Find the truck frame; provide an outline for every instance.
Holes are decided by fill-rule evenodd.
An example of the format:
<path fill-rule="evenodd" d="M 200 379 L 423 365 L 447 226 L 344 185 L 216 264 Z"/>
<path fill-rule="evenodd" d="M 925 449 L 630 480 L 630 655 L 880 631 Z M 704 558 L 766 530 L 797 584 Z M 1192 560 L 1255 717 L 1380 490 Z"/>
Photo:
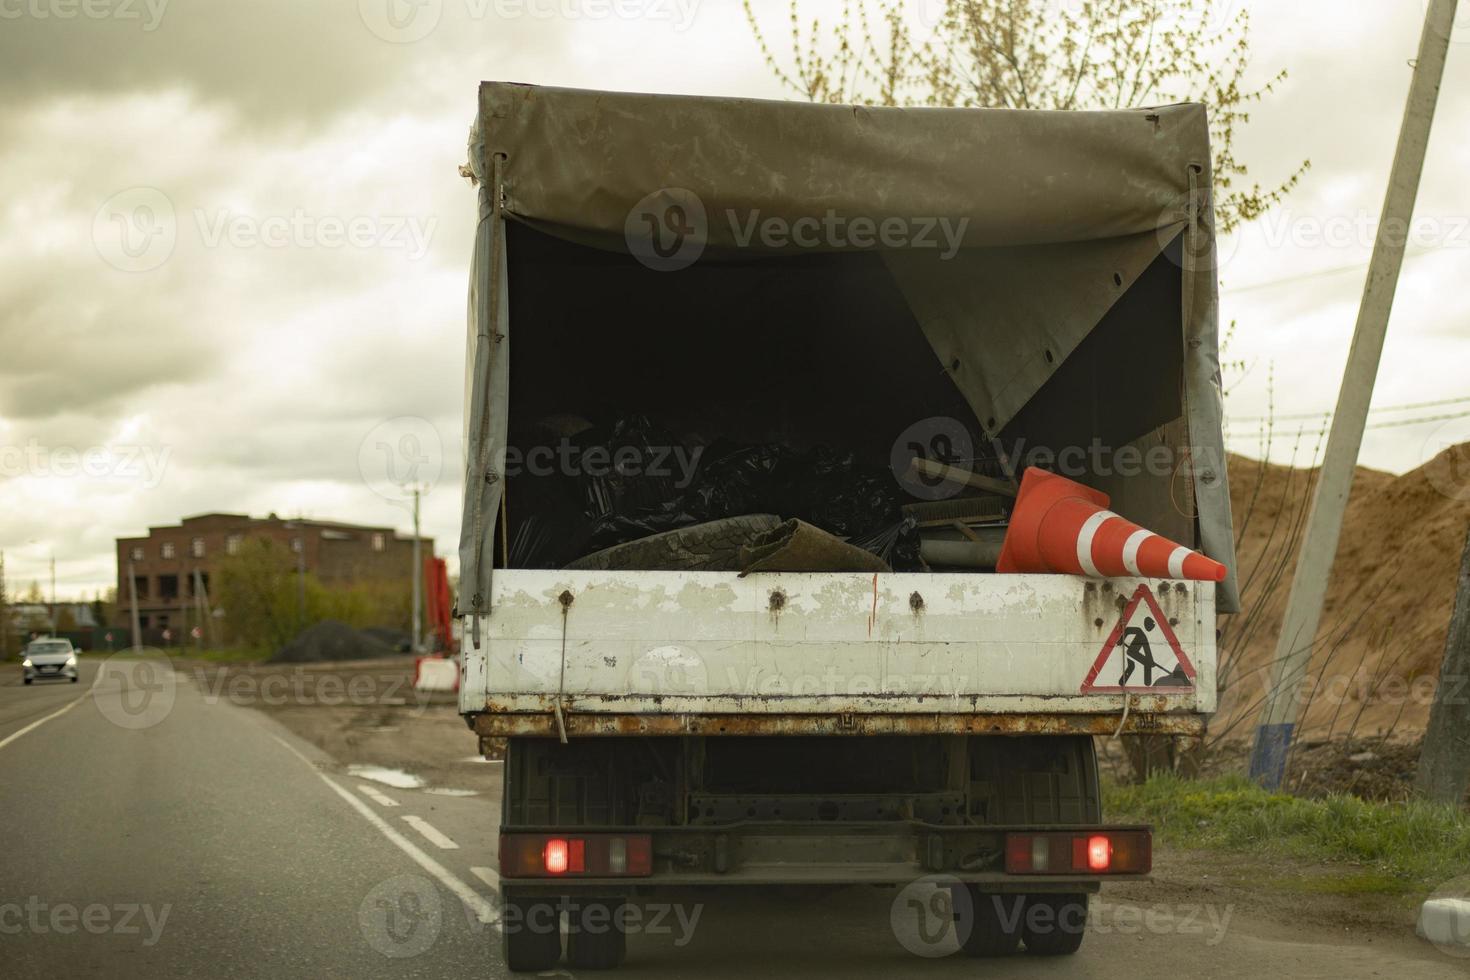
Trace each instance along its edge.
<path fill-rule="evenodd" d="M 970 956 L 1072 954 L 1082 943 L 1088 898 L 1104 881 L 1140 879 L 1152 869 L 1151 829 L 1104 822 L 1094 739 L 1124 735 L 1199 736 L 1216 704 L 1216 615 L 1236 607 L 1234 575 L 1222 583 L 985 572 L 763 572 L 507 567 L 517 496 L 506 491 L 512 415 L 545 410 L 555 389 L 602 391 L 600 373 L 638 373 L 638 357 L 669 357 L 655 336 L 643 353 L 610 365 L 607 342 L 566 345 L 581 322 L 629 326 L 617 303 L 655 289 L 661 298 L 638 321 L 656 333 L 680 304 L 745 275 L 710 317 L 796 268 L 819 296 L 875 279 L 898 283 L 881 301 L 913 311 L 913 338 L 925 339 L 981 438 L 1168 448 L 1174 461 L 1162 474 L 1083 473 L 1129 518 L 1234 566 L 1220 427 L 1214 284 L 1207 128 L 1201 106 L 1101 113 L 882 110 L 574 91 L 485 83 L 469 152 L 482 203 L 471 287 L 464 515 L 458 612 L 464 636 L 459 708 L 487 754 L 506 759 L 499 852 L 506 962 L 512 970 L 616 967 L 627 954 L 620 910 L 655 889 L 828 884 L 891 886 L 923 882 L 949 896 L 959 945 Z M 697 233 L 701 278 L 683 280 L 639 256 L 628 225 L 649 193 L 664 206 L 761 205 L 795 215 L 868 207 L 887 215 L 963 215 L 968 230 L 955 267 L 835 248 L 815 257 L 735 241 L 712 220 Z M 809 440 L 901 426 L 929 403 L 906 393 L 890 407 L 855 407 L 847 430 L 783 404 L 780 415 L 711 409 L 760 432 L 806 425 Z M 1128 668 L 1123 631 L 1142 622 L 1178 665 L 1172 684 Z M 982 296 L 1014 312 L 1015 326 L 976 340 L 953 319 L 977 302 L 972 283 L 995 272 Z M 913 149 L 913 180 L 899 184 L 845 164 L 844 156 L 893 162 L 896 140 Z M 1139 396 L 1075 408 L 1078 385 L 1140 387 L 1140 378 L 1165 378 Z M 668 400 L 696 416 L 701 392 L 674 386 Z M 722 171 L 720 150 L 764 165 Z M 954 191 L 960 163 L 975 171 L 974 186 Z M 1006 900 L 1045 916 L 1005 915 Z"/>

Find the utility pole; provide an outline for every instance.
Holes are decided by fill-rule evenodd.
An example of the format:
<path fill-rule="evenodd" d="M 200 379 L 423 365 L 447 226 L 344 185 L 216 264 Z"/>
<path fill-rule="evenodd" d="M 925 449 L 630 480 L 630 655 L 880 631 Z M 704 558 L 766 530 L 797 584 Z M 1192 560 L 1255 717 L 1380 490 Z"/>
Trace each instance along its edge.
<path fill-rule="evenodd" d="M 1470 691 L 1466 688 L 1470 675 L 1470 535 L 1467 536 L 1458 579 L 1457 594 L 1450 622 L 1440 676 L 1423 743 L 1416 779 L 1417 792 L 1433 801 L 1457 805 L 1464 801 L 1470 782 Z"/>
<path fill-rule="evenodd" d="M 8 640 L 11 626 L 9 608 L 9 597 L 6 586 L 4 553 L 0 550 L 0 661 L 8 660 Z"/>
<path fill-rule="evenodd" d="M 298 611 L 298 629 L 306 627 L 305 552 L 306 548 L 305 529 L 299 521 L 291 525 L 298 530 L 298 535 L 294 538 L 297 556 L 297 589 Z"/>
<path fill-rule="evenodd" d="M 209 604 L 207 592 L 200 569 L 196 566 L 193 572 L 196 609 L 199 618 L 200 644 L 208 642 L 211 647 L 217 646 L 214 640 L 212 611 Z"/>
<path fill-rule="evenodd" d="M 128 581 L 131 610 L 131 622 L 132 644 L 134 653 L 141 653 L 141 636 L 137 597 L 136 578 L 134 572 L 134 562 L 128 561 Z"/>
<path fill-rule="evenodd" d="M 420 488 L 415 486 L 413 490 L 413 558 L 412 581 L 412 649 L 415 654 L 422 654 L 422 570 L 420 520 Z"/>
<path fill-rule="evenodd" d="M 1337 551 L 1342 521 L 1361 444 L 1407 240 L 1455 19 L 1457 0 L 1430 0 L 1411 83 L 1387 192 L 1348 359 L 1284 619 L 1275 652 L 1270 693 L 1257 729 L 1249 775 L 1269 789 L 1280 788 L 1297 718 L 1299 686 L 1309 667 L 1331 568 Z"/>

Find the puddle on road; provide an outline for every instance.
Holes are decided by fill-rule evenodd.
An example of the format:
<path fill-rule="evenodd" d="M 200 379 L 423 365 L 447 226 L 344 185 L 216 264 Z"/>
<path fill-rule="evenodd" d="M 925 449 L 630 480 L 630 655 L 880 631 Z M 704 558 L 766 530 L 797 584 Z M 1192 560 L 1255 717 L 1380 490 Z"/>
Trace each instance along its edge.
<path fill-rule="evenodd" d="M 425 784 L 423 779 L 405 771 L 370 765 L 353 764 L 348 766 L 348 774 L 353 776 L 378 782 L 398 789 L 421 789 Z"/>
<path fill-rule="evenodd" d="M 479 795 L 478 791 L 464 789 L 435 787 L 425 790 L 426 793 L 433 795 L 453 797 L 471 797 Z"/>

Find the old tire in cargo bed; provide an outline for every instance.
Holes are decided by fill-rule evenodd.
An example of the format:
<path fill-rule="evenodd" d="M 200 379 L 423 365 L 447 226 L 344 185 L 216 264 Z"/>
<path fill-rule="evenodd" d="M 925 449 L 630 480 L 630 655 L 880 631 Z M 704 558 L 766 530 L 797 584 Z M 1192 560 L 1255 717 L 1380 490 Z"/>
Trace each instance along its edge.
<path fill-rule="evenodd" d="M 739 571 L 738 551 L 755 537 L 780 525 L 780 519 L 774 515 L 755 514 L 723 519 L 664 532 L 611 547 L 580 558 L 566 565 L 566 569 L 611 571 L 622 570 L 662 570 Z"/>

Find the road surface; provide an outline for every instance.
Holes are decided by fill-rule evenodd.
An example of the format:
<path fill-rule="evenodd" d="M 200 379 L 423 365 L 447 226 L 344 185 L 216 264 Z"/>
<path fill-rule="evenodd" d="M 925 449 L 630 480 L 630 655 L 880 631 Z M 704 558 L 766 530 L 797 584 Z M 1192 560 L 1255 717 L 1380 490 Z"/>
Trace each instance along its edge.
<path fill-rule="evenodd" d="M 136 977 L 501 977 L 493 832 L 499 815 L 494 791 L 472 796 L 441 795 L 444 787 L 398 788 L 349 773 L 264 714 L 214 697 L 164 666 L 114 659 L 105 666 L 85 658 L 80 683 L 21 686 L 18 664 L 0 664 L 0 822 L 7 832 L 0 869 L 0 972 L 8 977 Z M 1206 902 L 1135 902 L 1121 889 L 1102 899 L 1080 955 L 1062 960 L 1012 959 L 978 962 L 959 956 L 922 958 L 909 950 L 942 951 L 954 943 L 933 933 L 922 885 L 910 890 L 846 889 L 677 895 L 651 899 L 623 975 L 670 977 L 940 977 L 1235 978 L 1244 976 L 1440 978 L 1463 974 L 1470 961 L 1454 960 L 1415 940 L 1256 920 Z"/>

